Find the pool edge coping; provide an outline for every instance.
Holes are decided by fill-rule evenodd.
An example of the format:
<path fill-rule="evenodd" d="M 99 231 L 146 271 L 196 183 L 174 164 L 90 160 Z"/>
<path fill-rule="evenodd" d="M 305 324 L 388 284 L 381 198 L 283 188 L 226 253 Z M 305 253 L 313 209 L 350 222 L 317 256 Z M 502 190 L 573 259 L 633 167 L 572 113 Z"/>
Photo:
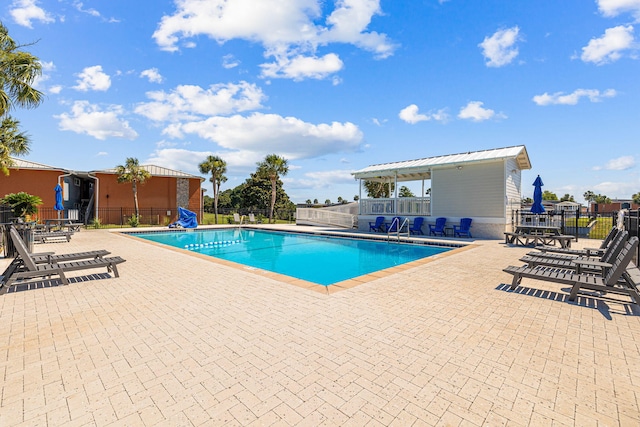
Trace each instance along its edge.
<path fill-rule="evenodd" d="M 438 244 L 444 242 L 435 240 L 419 240 L 420 244 L 406 238 L 397 241 L 404 243 L 408 243 L 438 246 L 450 248 L 451 250 L 395 266 L 380 270 L 328 285 L 323 285 L 286 275 L 258 268 L 195 252 L 134 236 L 135 233 L 146 233 L 175 232 L 175 229 L 134 230 L 128 229 L 126 230 L 111 231 L 115 234 L 146 243 L 159 247 L 181 253 L 221 265 L 282 282 L 319 293 L 329 295 L 346 290 L 411 269 L 428 264 L 437 260 L 469 250 L 479 246 L 473 243 L 464 243 Z M 348 237 L 356 239 L 371 240 L 381 242 L 388 241 L 383 236 L 379 237 L 375 235 L 344 232 L 333 232 L 325 230 L 315 232 L 283 230 L 264 227 L 241 227 L 245 229 L 266 230 L 270 231 L 339 237 Z M 221 227 L 201 228 L 201 230 L 229 228 L 237 227 Z M 185 232 L 194 231 L 197 229 L 181 229 Z"/>

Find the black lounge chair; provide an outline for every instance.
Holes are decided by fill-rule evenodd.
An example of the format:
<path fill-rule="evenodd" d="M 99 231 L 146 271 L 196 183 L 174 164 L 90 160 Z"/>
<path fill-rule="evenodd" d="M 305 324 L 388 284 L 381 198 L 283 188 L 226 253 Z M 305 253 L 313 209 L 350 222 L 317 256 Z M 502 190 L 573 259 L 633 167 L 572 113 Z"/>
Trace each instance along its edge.
<path fill-rule="evenodd" d="M 584 256 L 602 256 L 605 250 L 610 243 L 615 237 L 620 230 L 614 226 L 609 232 L 603 241 L 599 248 L 586 248 L 580 249 L 560 248 L 553 246 L 540 246 L 536 248 L 538 250 L 544 253 L 555 253 L 571 255 Z"/>
<path fill-rule="evenodd" d="M 120 277 L 117 268 L 118 264 L 126 261 L 120 257 L 104 257 L 95 254 L 103 251 L 92 251 L 89 258 L 81 259 L 77 257 L 75 261 L 65 262 L 61 262 L 57 261 L 47 262 L 44 257 L 55 256 L 51 254 L 39 254 L 34 255 L 30 254 L 22 239 L 15 229 L 11 228 L 10 233 L 11 237 L 19 255 L 10 265 L 0 278 L 0 295 L 6 293 L 9 287 L 24 283 L 23 280 L 45 277 L 58 276 L 64 285 L 68 284 L 65 272 L 82 270 L 96 268 L 106 268 L 108 272 L 113 272 L 115 277 Z M 64 255 L 58 255 L 58 260 L 66 260 Z M 80 257 L 80 253 L 74 255 Z"/>
<path fill-rule="evenodd" d="M 511 285 L 512 290 L 516 289 L 523 278 L 528 278 L 563 284 L 572 286 L 568 300 L 574 301 L 581 289 L 617 294 L 628 295 L 635 304 L 640 304 L 640 293 L 638 287 L 638 275 L 636 266 L 629 266 L 638 246 L 638 238 L 634 236 L 627 241 L 617 257 L 611 268 L 607 271 L 606 275 L 579 273 L 573 270 L 562 269 L 551 267 L 520 267 L 510 266 L 502 270 L 514 276 Z"/>
<path fill-rule="evenodd" d="M 37 231 L 33 233 L 34 242 L 42 243 L 46 243 L 52 239 L 66 239 L 67 243 L 71 238 L 74 232 L 72 231 L 64 231 L 60 230 L 58 231 L 47 231 L 39 232 Z"/>
<path fill-rule="evenodd" d="M 602 275 L 606 274 L 607 269 L 612 267 L 613 263 L 622 249 L 628 237 L 628 231 L 623 231 L 618 233 L 600 258 L 555 254 L 548 253 L 543 256 L 530 253 L 520 259 L 520 261 L 526 262 L 529 267 L 544 266 L 554 267 L 566 269 L 573 269 L 578 272 L 594 270 L 602 272 Z"/>

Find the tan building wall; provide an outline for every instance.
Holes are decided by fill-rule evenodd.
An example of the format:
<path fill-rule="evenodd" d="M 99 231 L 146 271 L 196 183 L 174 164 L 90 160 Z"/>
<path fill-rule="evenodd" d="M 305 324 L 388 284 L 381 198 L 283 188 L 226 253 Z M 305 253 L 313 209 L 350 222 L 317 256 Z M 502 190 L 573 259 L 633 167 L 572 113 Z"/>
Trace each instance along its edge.
<path fill-rule="evenodd" d="M 138 186 L 139 209 L 154 209 L 153 215 L 158 217 L 160 225 L 166 222 L 165 217 L 172 221 L 177 214 L 178 200 L 178 181 L 182 182 L 181 186 L 183 193 L 181 206 L 195 212 L 198 216 L 198 221 L 201 222 L 201 180 L 197 178 L 183 178 L 159 176 L 154 176 L 144 184 Z M 19 192 L 23 191 L 39 197 L 43 200 L 43 206 L 49 210 L 53 208 L 55 201 L 54 189 L 58 181 L 58 177 L 65 174 L 65 170 L 21 169 L 12 169 L 9 176 L 0 176 L 0 198 L 6 194 Z M 98 216 L 102 223 L 119 224 L 122 220 L 121 208 L 128 214 L 134 207 L 132 187 L 130 183 L 118 184 L 116 174 L 96 173 L 98 179 L 97 204 L 99 212 Z"/>
<path fill-rule="evenodd" d="M 200 180 L 195 178 L 184 178 L 153 176 L 143 184 L 138 184 L 138 201 L 140 210 L 154 208 L 153 215 L 160 215 L 160 225 L 165 217 L 173 221 L 179 205 L 196 213 L 200 222 L 201 204 Z M 100 219 L 103 223 L 119 220 L 120 212 L 111 212 L 114 208 L 135 209 L 132 187 L 131 183 L 117 183 L 117 175 L 112 174 L 96 173 L 95 176 L 99 179 L 98 202 L 98 207 Z M 188 206 L 178 203 L 178 186 L 179 181 L 188 181 Z"/>
<path fill-rule="evenodd" d="M 58 177 L 66 172 L 62 170 L 45 170 L 23 169 L 10 169 L 10 176 L 5 176 L 0 173 L 0 198 L 10 193 L 26 192 L 26 193 L 40 197 L 43 202 L 43 207 L 53 208 L 55 201 L 55 194 L 54 189 L 58 182 Z"/>

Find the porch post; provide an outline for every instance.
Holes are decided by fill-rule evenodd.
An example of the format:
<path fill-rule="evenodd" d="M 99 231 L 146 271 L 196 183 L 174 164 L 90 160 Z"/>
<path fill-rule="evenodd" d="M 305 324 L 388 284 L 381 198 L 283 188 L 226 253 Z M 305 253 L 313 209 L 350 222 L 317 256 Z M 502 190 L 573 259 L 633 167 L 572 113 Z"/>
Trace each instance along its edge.
<path fill-rule="evenodd" d="M 361 178 L 358 180 L 359 184 L 359 192 L 358 209 L 358 215 L 361 215 L 362 194 L 362 178 Z"/>
<path fill-rule="evenodd" d="M 424 188 L 424 176 L 422 179 L 421 202 L 420 205 L 420 213 L 424 215 L 424 201 L 425 197 Z"/>
<path fill-rule="evenodd" d="M 397 209 L 398 200 L 398 196 L 397 177 L 397 171 L 395 171 L 394 174 L 394 214 L 398 215 L 397 214 L 398 208 Z"/>

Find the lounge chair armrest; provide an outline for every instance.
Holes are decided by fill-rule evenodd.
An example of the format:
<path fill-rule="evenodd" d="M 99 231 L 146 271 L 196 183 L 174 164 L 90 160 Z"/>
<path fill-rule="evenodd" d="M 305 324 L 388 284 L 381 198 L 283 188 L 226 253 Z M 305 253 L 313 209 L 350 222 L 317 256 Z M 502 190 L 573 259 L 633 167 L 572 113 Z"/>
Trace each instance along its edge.
<path fill-rule="evenodd" d="M 581 260 L 575 260 L 574 262 L 577 266 L 578 273 L 580 273 L 583 268 L 592 269 L 600 268 L 604 277 L 607 269 L 612 267 L 613 265 L 609 263 L 601 262 L 602 261 L 592 260 L 583 259 Z"/>

